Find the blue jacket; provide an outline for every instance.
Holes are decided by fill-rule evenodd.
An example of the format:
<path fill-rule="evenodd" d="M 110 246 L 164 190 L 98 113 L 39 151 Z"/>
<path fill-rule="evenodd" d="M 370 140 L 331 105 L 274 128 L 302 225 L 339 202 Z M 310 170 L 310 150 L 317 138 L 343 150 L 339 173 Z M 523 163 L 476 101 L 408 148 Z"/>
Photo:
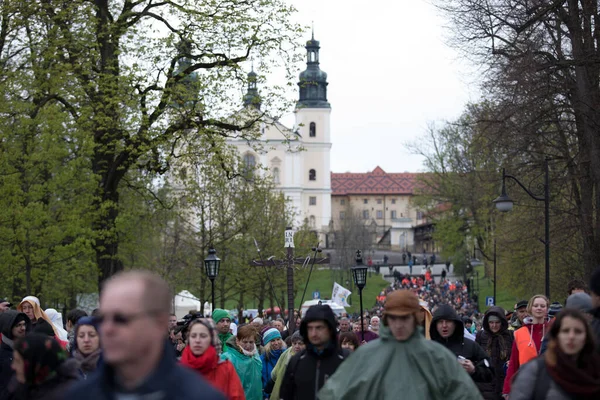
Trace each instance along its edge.
<path fill-rule="evenodd" d="M 176 400 L 180 399 L 191 400 L 226 400 L 225 396 L 214 388 L 197 373 L 180 365 L 177 362 L 172 350 L 168 349 L 165 342 L 165 350 L 157 368 L 134 393 L 148 398 L 164 400 Z M 69 390 L 64 398 L 66 400 L 77 400 L 81 399 L 92 400 L 116 400 L 116 390 L 114 371 L 108 364 L 102 363 L 96 373 L 89 376 L 87 380 L 79 382 Z"/>
<path fill-rule="evenodd" d="M 263 392 L 269 387 L 268 393 L 263 393 L 264 397 L 269 398 L 269 396 L 273 386 L 269 384 L 272 380 L 271 373 L 275 367 L 284 350 L 277 350 L 271 352 L 268 358 L 266 353 L 260 356 L 262 363 L 262 378 Z"/>

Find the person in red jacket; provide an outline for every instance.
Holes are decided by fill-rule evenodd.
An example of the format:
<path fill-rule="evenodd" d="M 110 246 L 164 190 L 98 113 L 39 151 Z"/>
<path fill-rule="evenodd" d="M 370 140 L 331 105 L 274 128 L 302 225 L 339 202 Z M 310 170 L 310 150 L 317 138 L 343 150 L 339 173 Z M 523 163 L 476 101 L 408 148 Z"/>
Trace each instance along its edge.
<path fill-rule="evenodd" d="M 190 323 L 187 341 L 187 345 L 183 351 L 180 362 L 186 366 L 193 369 L 199 373 L 215 387 L 223 392 L 229 400 L 245 400 L 245 395 L 241 382 L 233 365 L 230 361 L 220 359 L 215 346 L 215 341 L 219 340 L 211 321 L 202 319 L 197 319 Z"/>
<path fill-rule="evenodd" d="M 529 301 L 527 308 L 527 312 L 531 317 L 524 318 L 524 326 L 515 331 L 511 354 L 502 392 L 505 399 L 509 397 L 513 377 L 522 365 L 538 357 L 541 349 L 542 339 L 549 330 L 548 311 L 550 303 L 548 298 L 543 295 L 535 295 Z"/>

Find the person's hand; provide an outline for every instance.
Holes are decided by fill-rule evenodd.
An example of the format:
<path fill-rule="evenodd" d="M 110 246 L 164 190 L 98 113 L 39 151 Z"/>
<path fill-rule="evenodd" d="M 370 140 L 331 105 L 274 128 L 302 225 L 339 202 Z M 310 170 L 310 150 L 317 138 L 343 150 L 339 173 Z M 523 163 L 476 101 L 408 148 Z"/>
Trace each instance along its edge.
<path fill-rule="evenodd" d="M 475 368 L 473 364 L 470 360 L 466 359 L 465 360 L 461 360 L 461 364 L 463 367 L 469 374 L 473 374 L 475 372 Z"/>
<path fill-rule="evenodd" d="M 177 345 L 177 351 L 179 351 L 179 352 L 183 351 L 185 347 L 185 343 L 181 342 L 180 341 Z"/>
<path fill-rule="evenodd" d="M 364 339 L 361 343 L 361 345 L 363 345 L 367 344 L 367 341 L 365 340 Z"/>
<path fill-rule="evenodd" d="M 506 400 L 510 399 L 509 398 L 509 394 L 503 394 L 502 397 Z"/>

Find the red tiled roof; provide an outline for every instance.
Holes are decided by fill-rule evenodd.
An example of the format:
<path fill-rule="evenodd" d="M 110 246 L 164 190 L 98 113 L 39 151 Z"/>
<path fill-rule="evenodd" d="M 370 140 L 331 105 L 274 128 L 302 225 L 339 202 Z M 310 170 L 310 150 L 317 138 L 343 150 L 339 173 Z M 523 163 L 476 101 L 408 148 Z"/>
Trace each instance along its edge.
<path fill-rule="evenodd" d="M 372 172 L 362 173 L 331 173 L 331 179 L 332 195 L 374 194 L 399 195 L 413 194 L 417 181 L 418 173 L 386 173 L 383 169 L 378 166 Z"/>

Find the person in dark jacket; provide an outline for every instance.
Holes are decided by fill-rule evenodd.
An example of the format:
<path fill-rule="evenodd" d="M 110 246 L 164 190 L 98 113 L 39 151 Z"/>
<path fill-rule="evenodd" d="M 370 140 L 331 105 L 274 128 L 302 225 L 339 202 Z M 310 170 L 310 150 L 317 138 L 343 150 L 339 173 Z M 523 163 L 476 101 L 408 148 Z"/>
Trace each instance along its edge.
<path fill-rule="evenodd" d="M 203 379 L 194 371 L 178 364 L 167 338 L 167 330 L 172 300 L 169 285 L 157 275 L 147 271 L 127 271 L 115 275 L 105 282 L 100 298 L 100 310 L 97 317 L 102 348 L 103 361 L 94 374 L 76 384 L 67 394 L 65 399 L 80 400 L 148 399 L 225 400 L 225 396 Z"/>
<path fill-rule="evenodd" d="M 33 332 L 17 340 L 14 347 L 14 357 L 12 365 L 18 385 L 14 395 L 14 400 L 59 400 L 63 399 L 65 392 L 79 377 L 76 369 L 77 361 L 68 359 L 68 355 L 56 338 L 43 334 Z"/>
<path fill-rule="evenodd" d="M 464 337 L 464 326 L 462 320 L 457 314 L 453 307 L 445 304 L 438 307 L 434 314 L 430 328 L 430 335 L 431 339 L 443 345 L 457 356 L 458 361 L 471 376 L 474 382 L 478 383 L 483 382 L 492 382 L 493 376 L 490 360 L 483 349 L 478 344 L 471 340 Z"/>
<path fill-rule="evenodd" d="M 324 385 L 326 378 L 332 375 L 349 354 L 347 351 L 339 348 L 337 342 L 335 315 L 328 305 L 316 305 L 309 308 L 300 326 L 300 333 L 306 345 L 306 349 L 293 356 L 289 362 L 284 376 L 280 392 L 280 398 L 286 400 L 316 400 L 318 390 Z"/>
<path fill-rule="evenodd" d="M 600 352 L 600 267 L 598 267 L 593 273 L 591 277 L 589 286 L 590 290 L 590 294 L 592 298 L 592 304 L 593 308 L 590 312 L 592 316 L 591 325 L 592 331 L 595 337 L 596 347 L 597 351 Z"/>
<path fill-rule="evenodd" d="M 478 383 L 477 385 L 485 400 L 501 400 L 505 371 L 504 367 L 510 358 L 511 351 L 514 338 L 512 331 L 508 330 L 508 322 L 505 316 L 505 311 L 500 307 L 491 307 L 485 314 L 482 325 L 483 329 L 476 334 L 476 343 L 480 345 L 491 359 L 491 367 L 494 373 L 494 381 L 487 383 Z"/>
<path fill-rule="evenodd" d="M 2 335 L 2 340 L 0 344 L 0 399 L 8 398 L 8 386 L 14 373 L 11 367 L 13 357 L 14 341 L 25 336 L 29 330 L 31 325 L 30 320 L 26 314 L 17 311 L 9 310 L 0 314 L 0 332 Z"/>

